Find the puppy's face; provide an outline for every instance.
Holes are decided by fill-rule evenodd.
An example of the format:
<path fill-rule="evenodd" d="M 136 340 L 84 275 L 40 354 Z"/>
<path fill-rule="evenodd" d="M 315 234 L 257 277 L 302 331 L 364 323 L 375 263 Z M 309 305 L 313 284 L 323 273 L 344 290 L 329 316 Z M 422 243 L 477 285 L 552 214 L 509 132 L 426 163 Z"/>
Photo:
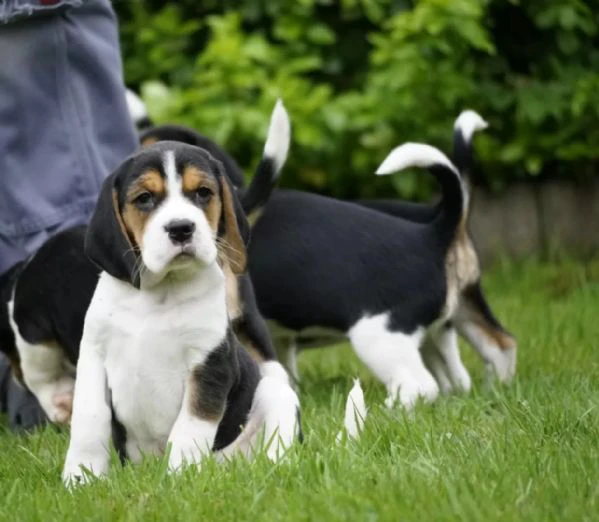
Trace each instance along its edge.
<path fill-rule="evenodd" d="M 104 270 L 121 279 L 129 279 L 138 287 L 140 272 L 149 271 L 154 280 L 161 279 L 171 272 L 196 267 L 209 266 L 216 262 L 220 254 L 230 265 L 234 272 L 241 273 L 245 268 L 245 249 L 247 238 L 245 217 L 224 173 L 221 164 L 201 148 L 174 142 L 161 142 L 139 152 L 124 163 L 106 182 L 88 232 L 85 246 L 89 256 Z M 122 236 L 119 246 L 107 252 L 104 247 L 111 241 L 104 236 L 108 225 L 107 218 L 112 218 L 113 234 Z"/>

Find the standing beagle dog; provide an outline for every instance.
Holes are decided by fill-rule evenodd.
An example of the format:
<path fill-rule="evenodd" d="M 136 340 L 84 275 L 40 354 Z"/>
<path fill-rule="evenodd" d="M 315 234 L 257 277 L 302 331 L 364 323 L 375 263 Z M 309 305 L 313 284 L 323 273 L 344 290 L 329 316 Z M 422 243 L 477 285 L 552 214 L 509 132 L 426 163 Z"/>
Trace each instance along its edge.
<path fill-rule="evenodd" d="M 227 308 L 225 272 L 244 273 L 250 229 L 240 204 L 221 164 L 205 150 L 185 144 L 163 141 L 130 156 L 105 182 L 84 242 L 87 255 L 103 270 L 86 315 L 78 362 L 70 440 L 62 479 L 68 484 L 87 478 L 83 468 L 98 476 L 107 473 L 109 459 L 108 442 L 113 427 L 113 440 L 120 454 L 136 462 L 145 454 L 162 454 L 170 444 L 169 469 L 176 470 L 188 463 L 200 464 L 203 457 L 214 450 L 252 452 L 263 427 L 265 440 L 273 440 L 266 453 L 275 460 L 299 434 L 299 400 L 287 381 L 285 371 L 274 361 L 259 368 L 238 342 L 232 330 Z"/>
<path fill-rule="evenodd" d="M 50 239 L 29 259 L 16 265 L 0 277 L 0 350 L 10 358 L 14 376 L 34 393 L 51 423 L 67 424 L 70 420 L 77 359 L 85 314 L 98 280 L 99 270 L 84 254 L 85 225 L 59 233 Z M 258 310 L 252 285 L 247 272 L 236 274 L 229 266 L 225 266 L 227 304 L 234 331 L 244 346 L 257 361 L 273 361 L 276 357 L 268 329 Z M 272 116 L 263 156 L 257 171 L 258 183 L 271 176 L 277 176 L 286 158 L 290 136 L 289 120 L 282 103 L 278 101 Z M 207 143 L 208 152 L 220 159 L 228 156 L 216 144 L 198 134 L 202 139 L 188 138 L 188 143 L 200 145 Z M 231 157 L 224 164 L 226 174 L 233 183 L 243 181 L 243 175 Z M 241 202 L 247 204 L 246 194 L 251 198 L 256 189 L 253 181 L 241 195 Z M 147 135 L 163 139 L 166 135 L 162 126 L 147 131 Z"/>
<path fill-rule="evenodd" d="M 444 197 L 438 205 L 418 204 L 392 200 L 360 201 L 355 204 L 295 191 L 277 190 L 269 200 L 252 231 L 252 243 L 249 254 L 250 270 L 261 312 L 270 321 L 274 339 L 289 370 L 297 379 L 296 350 L 300 348 L 323 344 L 323 337 L 331 344 L 347 338 L 359 318 L 372 315 L 373 311 L 402 307 L 405 314 L 414 313 L 414 322 L 422 312 L 416 312 L 434 297 L 452 294 L 457 303 L 450 315 L 428 312 L 437 317 L 447 317 L 443 329 L 433 336 L 426 335 L 419 353 L 405 356 L 414 358 L 416 367 L 423 361 L 442 391 L 470 388 L 470 378 L 459 357 L 454 326 L 472 343 L 487 366 L 489 374 L 496 375 L 503 381 L 509 380 L 515 372 L 516 342 L 494 317 L 482 292 L 478 259 L 466 227 L 467 203 L 461 177 L 456 177 L 453 168 L 445 167 L 446 176 L 440 177 Z M 454 155 L 461 171 L 467 173 L 471 166 L 471 144 L 473 133 L 487 125 L 474 111 L 466 111 L 456 121 L 454 137 Z M 455 211 L 457 198 L 466 202 L 460 213 L 459 225 L 454 228 L 444 220 L 449 204 Z M 422 379 L 430 384 L 399 399 L 408 405 L 412 402 L 410 395 L 436 395 L 436 388 L 427 377 Z M 367 340 L 361 349 L 355 345 L 362 337 L 349 337 L 362 360 L 369 360 Z M 440 234 L 439 227 L 446 227 L 445 233 L 449 239 L 445 245 L 430 239 Z M 425 269 L 432 261 L 438 267 L 429 274 Z M 276 260 L 269 254 L 275 244 L 279 253 Z M 413 156 L 418 166 L 420 159 L 426 165 L 426 157 Z M 389 333 L 402 332 L 389 323 Z M 443 168 L 435 165 L 432 171 L 438 175 Z M 401 344 L 388 335 L 388 344 Z M 438 278 L 439 266 L 446 274 Z"/>

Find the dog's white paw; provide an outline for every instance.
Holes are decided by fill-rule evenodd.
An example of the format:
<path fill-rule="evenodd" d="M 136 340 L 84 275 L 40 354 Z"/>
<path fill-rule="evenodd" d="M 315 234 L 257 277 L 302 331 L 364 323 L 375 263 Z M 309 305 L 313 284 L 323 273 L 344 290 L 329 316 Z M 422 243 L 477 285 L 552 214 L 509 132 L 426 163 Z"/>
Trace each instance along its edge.
<path fill-rule="evenodd" d="M 438 397 L 440 390 L 438 385 L 434 378 L 430 375 L 424 374 L 420 380 L 412 378 L 404 378 L 399 385 L 392 386 L 385 401 L 385 407 L 392 408 L 399 401 L 400 405 L 407 411 L 411 410 L 419 399 L 423 399 L 426 402 L 432 402 Z"/>

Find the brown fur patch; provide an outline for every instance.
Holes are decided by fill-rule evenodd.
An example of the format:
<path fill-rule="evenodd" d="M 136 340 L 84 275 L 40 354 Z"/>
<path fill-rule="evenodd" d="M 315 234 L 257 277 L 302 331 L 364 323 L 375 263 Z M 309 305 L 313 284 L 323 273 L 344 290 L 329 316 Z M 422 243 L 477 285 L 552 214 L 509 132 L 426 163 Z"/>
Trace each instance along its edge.
<path fill-rule="evenodd" d="M 182 189 L 185 194 L 193 193 L 203 187 L 210 189 L 214 195 L 210 200 L 203 208 L 203 210 L 213 232 L 216 236 L 218 229 L 222 207 L 222 203 L 218 195 L 218 184 L 212 175 L 208 174 L 194 166 L 186 166 L 183 171 L 182 176 Z"/>
<path fill-rule="evenodd" d="M 225 226 L 225 232 L 223 240 L 223 247 L 224 253 L 229 262 L 234 274 L 240 274 L 244 272 L 246 268 L 247 259 L 246 248 L 240 233 L 234 208 L 233 197 L 228 182 L 222 180 L 222 209 Z"/>
<path fill-rule="evenodd" d="M 148 136 L 141 142 L 141 146 L 142 148 L 146 148 L 158 142 L 158 140 L 156 137 L 152 136 Z"/>
<path fill-rule="evenodd" d="M 487 337 L 495 344 L 499 346 L 501 350 L 506 351 L 516 349 L 516 341 L 512 336 L 505 332 L 492 326 L 480 315 L 472 316 L 472 322 L 476 324 L 482 333 Z"/>
<path fill-rule="evenodd" d="M 129 239 L 133 245 L 141 247 L 145 226 L 149 217 L 148 213 L 140 211 L 134 203 L 134 200 L 141 194 L 147 191 L 158 197 L 164 197 L 166 190 L 165 180 L 158 171 L 153 169 L 145 172 L 131 184 L 127 192 L 126 199 L 122 214 L 122 220 Z"/>
<path fill-rule="evenodd" d="M 252 358 L 255 362 L 260 363 L 264 362 L 265 358 L 255 345 L 247 336 L 244 332 L 236 329 L 234 329 L 237 338 L 239 342 Z"/>
<path fill-rule="evenodd" d="M 243 307 L 240 299 L 239 290 L 239 285 L 237 275 L 233 272 L 227 258 L 221 260 L 222 269 L 224 273 L 225 279 L 226 299 L 228 315 L 230 321 L 233 321 L 241 316 L 243 312 Z"/>
<path fill-rule="evenodd" d="M 455 239 L 448 251 L 445 264 L 446 268 L 447 290 L 444 316 L 452 316 L 458 305 L 461 293 L 466 287 L 479 279 L 480 275 L 480 267 L 477 255 L 468 233 L 464 222 L 460 225 Z"/>

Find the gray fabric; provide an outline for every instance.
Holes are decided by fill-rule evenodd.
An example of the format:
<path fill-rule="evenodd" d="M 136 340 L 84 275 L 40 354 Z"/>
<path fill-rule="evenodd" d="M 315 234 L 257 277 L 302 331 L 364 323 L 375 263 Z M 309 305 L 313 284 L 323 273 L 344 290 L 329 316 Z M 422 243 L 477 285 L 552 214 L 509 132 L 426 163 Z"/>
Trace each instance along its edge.
<path fill-rule="evenodd" d="M 81 6 L 84 0 L 56 0 L 43 2 L 43 0 L 3 0 L 0 4 L 0 23 L 7 23 L 16 21 L 20 19 L 30 18 L 35 16 L 50 15 L 54 14 L 61 10 L 71 7 Z"/>
<path fill-rule="evenodd" d="M 126 105 L 115 15 L 108 0 L 87 0 L 83 2 L 62 2 L 47 11 L 48 16 L 33 16 L 0 26 L 0 168 L 2 188 L 0 192 L 0 272 L 34 251 L 52 234 L 69 226 L 86 222 L 91 214 L 102 181 L 138 144 Z M 31 7 L 30 15 L 39 14 L 39 1 L 13 1 L 9 3 L 13 19 L 16 7 Z M 81 5 L 64 9 L 66 3 Z"/>

